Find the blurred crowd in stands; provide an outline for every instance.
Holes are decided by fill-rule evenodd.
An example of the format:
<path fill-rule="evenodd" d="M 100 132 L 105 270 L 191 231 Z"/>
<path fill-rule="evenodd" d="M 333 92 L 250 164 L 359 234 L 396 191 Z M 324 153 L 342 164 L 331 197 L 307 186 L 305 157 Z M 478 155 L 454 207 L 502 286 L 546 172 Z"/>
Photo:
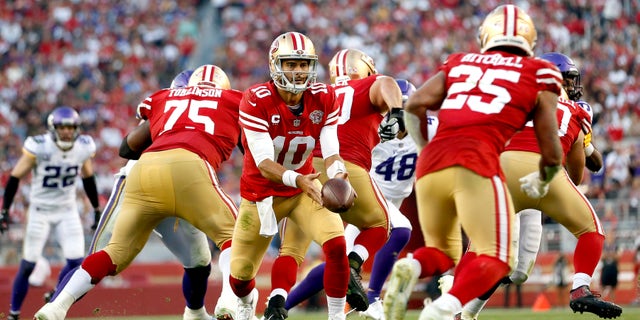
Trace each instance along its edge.
<path fill-rule="evenodd" d="M 336 51 L 345 47 L 359 48 L 374 57 L 379 72 L 421 84 L 450 53 L 457 51 L 477 51 L 477 29 L 484 16 L 503 1 L 421 0 L 282 0 L 276 1 L 118 0 L 14 0 L 0 2 L 0 183 L 2 187 L 20 154 L 24 137 L 45 131 L 44 119 L 55 106 L 67 105 L 77 109 L 82 115 L 84 132 L 94 137 L 99 147 L 95 158 L 99 189 L 104 205 L 110 193 L 114 174 L 125 163 L 117 154 L 123 136 L 137 124 L 135 110 L 138 103 L 155 90 L 168 86 L 172 78 L 183 69 L 214 62 L 227 72 L 234 88 L 241 90 L 269 78 L 267 56 L 271 40 L 282 32 L 294 30 L 307 34 L 314 42 L 323 67 Z M 571 56 L 581 69 L 585 100 L 594 108 L 594 144 L 605 156 L 606 169 L 598 173 L 585 174 L 584 192 L 592 199 L 603 220 L 638 219 L 640 209 L 640 2 L 631 0 L 533 0 L 513 2 L 531 14 L 538 29 L 536 54 L 557 51 Z M 219 173 L 228 193 L 238 199 L 240 157 L 237 153 Z M 15 223 L 23 222 L 29 183 L 24 179 L 11 211 Z M 193 61 L 197 47 L 214 39 L 222 40 L 202 61 Z M 213 28 L 201 28 L 204 19 L 214 19 Z M 325 82 L 329 79 L 323 68 L 318 79 Z M 198 15 L 207 7 L 213 16 Z M 613 218 L 604 213 L 611 209 Z"/>

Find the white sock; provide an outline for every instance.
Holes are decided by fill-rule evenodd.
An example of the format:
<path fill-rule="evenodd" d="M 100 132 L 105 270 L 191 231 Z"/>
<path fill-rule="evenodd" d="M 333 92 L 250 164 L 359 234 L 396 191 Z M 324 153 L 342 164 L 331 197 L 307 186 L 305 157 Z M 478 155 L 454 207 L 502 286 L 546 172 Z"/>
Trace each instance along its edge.
<path fill-rule="evenodd" d="M 285 290 L 281 288 L 277 288 L 273 290 L 272 289 L 271 295 L 270 293 L 269 298 L 273 297 L 276 295 L 280 295 L 284 297 L 285 299 L 286 300 L 288 296 L 288 292 Z"/>
<path fill-rule="evenodd" d="M 355 244 L 352 250 L 352 252 L 354 252 L 361 258 L 363 262 L 367 260 L 369 256 L 369 253 L 367 249 L 363 246 L 359 244 Z"/>
<path fill-rule="evenodd" d="M 67 293 L 73 297 L 74 301 L 78 299 L 92 289 L 95 285 L 91 284 L 91 277 L 88 272 L 81 267 L 79 267 L 73 274 L 66 285 L 63 287 L 62 291 Z M 61 297 L 57 297 L 55 301 L 56 301 Z"/>
<path fill-rule="evenodd" d="M 474 298 L 466 304 L 465 305 L 463 309 L 464 312 L 475 317 L 476 316 L 477 316 L 484 307 L 488 301 L 489 300 L 482 300 L 478 298 Z"/>
<path fill-rule="evenodd" d="M 334 316 L 338 314 L 344 314 L 344 310 L 346 305 L 346 296 L 341 298 L 335 298 L 327 296 L 327 304 L 329 317 Z"/>
<path fill-rule="evenodd" d="M 572 290 L 584 285 L 590 286 L 590 285 L 592 278 L 591 276 L 584 273 L 577 273 L 573 275 L 573 281 Z"/>
<path fill-rule="evenodd" d="M 220 270 L 222 279 L 222 285 L 221 296 L 224 294 L 232 294 L 233 291 L 229 282 L 230 272 L 230 260 L 231 248 L 229 247 L 222 251 L 219 255 L 218 260 L 218 266 Z"/>

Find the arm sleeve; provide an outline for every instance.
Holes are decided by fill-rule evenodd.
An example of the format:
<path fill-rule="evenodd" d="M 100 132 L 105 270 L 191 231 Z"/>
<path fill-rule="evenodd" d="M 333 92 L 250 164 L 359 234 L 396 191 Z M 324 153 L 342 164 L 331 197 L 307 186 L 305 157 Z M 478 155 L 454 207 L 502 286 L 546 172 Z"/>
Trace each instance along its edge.
<path fill-rule="evenodd" d="M 337 124 L 332 125 L 327 125 L 322 128 L 320 135 L 320 143 L 322 154 L 323 159 L 327 159 L 329 157 L 333 155 L 339 154 L 339 148 L 340 148 L 337 135 Z"/>
<path fill-rule="evenodd" d="M 246 138 L 249 151 L 253 157 L 257 167 L 263 161 L 267 159 L 274 160 L 274 156 L 275 150 L 273 146 L 273 142 L 268 132 L 261 132 L 245 129 L 244 128 L 243 132 Z"/>
<path fill-rule="evenodd" d="M 19 184 L 19 180 L 17 177 L 11 176 L 10 176 L 5 187 L 5 192 L 4 192 L 2 209 L 4 209 L 8 210 L 11 206 L 18 188 Z"/>
<path fill-rule="evenodd" d="M 87 196 L 90 201 L 93 208 L 99 208 L 99 201 L 96 183 L 95 180 L 95 175 L 92 175 L 92 176 L 84 178 L 82 180 L 85 192 L 86 192 Z"/>

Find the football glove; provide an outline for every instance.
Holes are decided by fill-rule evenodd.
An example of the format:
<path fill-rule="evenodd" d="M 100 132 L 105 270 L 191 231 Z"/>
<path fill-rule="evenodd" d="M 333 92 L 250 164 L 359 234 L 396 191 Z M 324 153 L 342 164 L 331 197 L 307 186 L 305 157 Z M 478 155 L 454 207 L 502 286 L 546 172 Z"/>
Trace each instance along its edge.
<path fill-rule="evenodd" d="M 529 197 L 535 199 L 539 199 L 543 197 L 548 193 L 549 187 L 548 183 L 540 179 L 539 171 L 536 171 L 525 176 L 519 179 L 521 190 Z"/>
<path fill-rule="evenodd" d="M 400 127 L 397 118 L 393 118 L 385 117 L 380 124 L 378 129 L 378 133 L 382 143 L 394 139 L 399 131 Z"/>
<path fill-rule="evenodd" d="M 96 230 L 98 226 L 101 215 L 101 210 L 98 208 L 94 208 L 94 222 L 92 226 L 91 227 L 92 230 Z"/>
<path fill-rule="evenodd" d="M 0 212 L 0 233 L 2 233 L 2 234 L 6 231 L 8 231 L 10 222 L 9 213 L 7 209 L 2 209 Z"/>

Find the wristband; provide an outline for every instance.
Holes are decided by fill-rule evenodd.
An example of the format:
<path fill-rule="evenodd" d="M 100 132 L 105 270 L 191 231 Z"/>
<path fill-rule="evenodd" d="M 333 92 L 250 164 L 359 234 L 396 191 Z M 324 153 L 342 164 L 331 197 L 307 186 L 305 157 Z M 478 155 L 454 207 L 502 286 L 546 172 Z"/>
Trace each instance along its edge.
<path fill-rule="evenodd" d="M 284 184 L 291 187 L 297 188 L 296 178 L 302 174 L 296 172 L 296 171 L 291 170 L 287 170 L 283 173 L 282 178 L 282 180 L 283 184 Z"/>
<path fill-rule="evenodd" d="M 584 152 L 586 157 L 590 157 L 593 153 L 595 150 L 595 146 L 594 148 L 593 144 L 590 144 L 584 148 Z"/>
<path fill-rule="evenodd" d="M 346 168 L 344 163 L 341 161 L 334 161 L 327 169 L 327 176 L 330 178 L 334 178 L 337 174 L 346 172 Z"/>

